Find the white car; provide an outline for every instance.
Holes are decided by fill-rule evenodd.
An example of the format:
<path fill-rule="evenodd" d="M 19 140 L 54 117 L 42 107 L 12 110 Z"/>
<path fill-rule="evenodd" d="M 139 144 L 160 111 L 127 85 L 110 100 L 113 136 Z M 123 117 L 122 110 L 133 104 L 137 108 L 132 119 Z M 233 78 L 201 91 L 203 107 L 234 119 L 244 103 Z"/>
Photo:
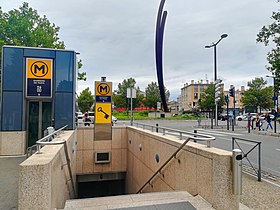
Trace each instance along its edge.
<path fill-rule="evenodd" d="M 76 112 L 75 115 L 76 119 L 76 123 L 78 124 L 82 124 L 83 122 L 83 116 L 84 116 L 82 112 Z"/>
<path fill-rule="evenodd" d="M 265 114 L 261 114 L 260 117 L 261 120 L 265 120 Z M 275 116 L 271 114 L 269 114 L 269 115 L 272 121 L 273 119 L 274 121 Z"/>
<path fill-rule="evenodd" d="M 112 124 L 116 124 L 117 122 L 117 118 L 112 115 Z"/>

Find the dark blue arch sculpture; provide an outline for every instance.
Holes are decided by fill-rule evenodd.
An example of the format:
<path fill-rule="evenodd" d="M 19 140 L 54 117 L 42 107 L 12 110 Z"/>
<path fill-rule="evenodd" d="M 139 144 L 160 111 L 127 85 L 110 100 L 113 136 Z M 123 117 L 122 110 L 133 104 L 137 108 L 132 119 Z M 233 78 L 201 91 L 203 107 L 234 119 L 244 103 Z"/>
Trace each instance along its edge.
<path fill-rule="evenodd" d="M 163 9 L 165 2 L 165 0 L 161 0 L 159 7 L 157 18 L 156 28 L 155 47 L 156 61 L 156 65 L 158 81 L 160 92 L 161 99 L 162 101 L 162 105 L 165 113 L 169 111 L 167 105 L 165 93 L 165 91 L 163 79 L 163 68 L 162 59 L 163 47 L 163 43 L 164 29 L 167 16 L 167 11 L 164 11 L 163 13 Z"/>

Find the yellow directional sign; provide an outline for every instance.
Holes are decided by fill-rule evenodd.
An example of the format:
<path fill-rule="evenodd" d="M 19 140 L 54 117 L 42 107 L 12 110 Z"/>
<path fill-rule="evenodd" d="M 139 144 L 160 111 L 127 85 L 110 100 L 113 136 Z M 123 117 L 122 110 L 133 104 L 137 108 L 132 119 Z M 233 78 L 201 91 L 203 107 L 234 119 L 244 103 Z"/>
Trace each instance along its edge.
<path fill-rule="evenodd" d="M 104 123 L 104 124 L 106 123 L 111 124 L 111 120 L 112 116 L 111 111 L 112 113 L 112 105 L 109 103 L 96 103 L 95 108 L 95 123 Z"/>
<path fill-rule="evenodd" d="M 95 92 L 96 96 L 111 96 L 112 94 L 112 82 L 97 82 L 96 80 L 95 85 L 96 89 Z"/>

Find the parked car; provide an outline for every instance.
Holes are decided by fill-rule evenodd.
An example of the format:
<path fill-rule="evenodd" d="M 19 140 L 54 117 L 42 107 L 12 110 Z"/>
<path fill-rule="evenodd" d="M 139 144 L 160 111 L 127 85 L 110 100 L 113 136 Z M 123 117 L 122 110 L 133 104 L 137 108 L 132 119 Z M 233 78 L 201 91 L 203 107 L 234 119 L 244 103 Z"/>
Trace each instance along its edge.
<path fill-rule="evenodd" d="M 112 115 L 112 124 L 116 124 L 117 122 L 117 118 Z"/>
<path fill-rule="evenodd" d="M 229 117 L 230 120 L 232 118 L 232 114 L 228 114 L 229 115 L 227 116 L 228 115 L 225 113 L 224 113 L 220 115 L 220 118 L 222 121 L 226 121 L 228 119 L 226 118 Z"/>
<path fill-rule="evenodd" d="M 88 112 L 88 117 L 90 120 L 93 125 L 94 123 L 94 119 L 95 113 L 93 112 Z"/>
<path fill-rule="evenodd" d="M 248 120 L 249 116 L 250 116 L 252 121 L 253 120 L 256 118 L 257 113 L 247 113 L 243 115 L 241 115 L 236 117 L 236 120 L 240 121 L 244 120 Z"/>
<path fill-rule="evenodd" d="M 76 119 L 76 123 L 78 124 L 82 124 L 83 122 L 83 116 L 84 116 L 82 112 L 76 112 L 75 115 Z"/>
<path fill-rule="evenodd" d="M 272 121 L 273 119 L 274 121 L 275 116 L 274 115 L 269 113 L 269 115 Z M 261 114 L 260 117 L 261 120 L 265 120 L 265 114 Z"/>

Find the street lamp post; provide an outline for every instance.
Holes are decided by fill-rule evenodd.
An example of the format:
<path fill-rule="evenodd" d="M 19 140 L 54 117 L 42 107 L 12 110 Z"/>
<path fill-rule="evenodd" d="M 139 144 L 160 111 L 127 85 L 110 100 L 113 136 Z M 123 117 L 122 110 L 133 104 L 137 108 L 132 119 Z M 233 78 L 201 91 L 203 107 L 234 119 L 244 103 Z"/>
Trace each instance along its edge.
<path fill-rule="evenodd" d="M 220 38 L 216 43 L 212 43 L 212 45 L 208 45 L 204 47 L 207 48 L 215 47 L 214 48 L 214 83 L 216 82 L 217 78 L 217 51 L 216 47 L 220 41 L 228 36 L 227 34 L 222 34 Z M 215 99 L 215 124 L 217 127 L 218 123 L 218 103 Z M 213 90 L 215 91 L 215 89 Z M 215 96 L 215 92 L 214 93 Z"/>
<path fill-rule="evenodd" d="M 278 132 L 276 130 L 276 126 L 277 122 L 276 121 L 278 109 L 278 94 L 276 94 L 276 89 L 275 80 L 275 76 L 272 76 L 266 75 L 266 77 L 270 77 L 273 78 L 273 84 L 274 90 L 273 88 L 274 92 L 273 96 L 274 108 L 274 133 Z M 276 103 L 276 99 L 277 101 L 277 106 Z"/>

